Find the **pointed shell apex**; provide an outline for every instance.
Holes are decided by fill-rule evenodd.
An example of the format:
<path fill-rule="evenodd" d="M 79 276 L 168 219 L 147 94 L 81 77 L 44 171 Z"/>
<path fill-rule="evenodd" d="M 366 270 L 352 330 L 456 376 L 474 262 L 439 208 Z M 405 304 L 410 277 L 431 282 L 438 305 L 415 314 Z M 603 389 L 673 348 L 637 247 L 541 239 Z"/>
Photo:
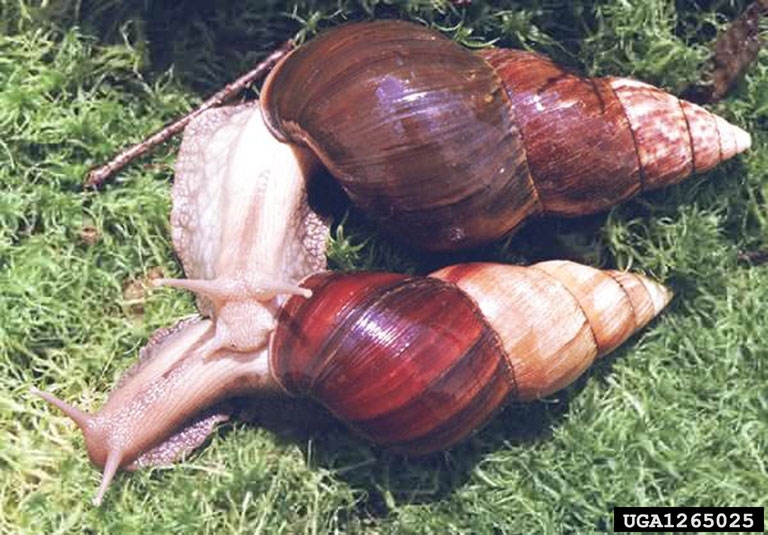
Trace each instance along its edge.
<path fill-rule="evenodd" d="M 721 117 L 715 115 L 716 124 L 721 137 L 722 151 L 722 159 L 725 160 L 743 152 L 747 150 L 751 147 L 751 135 L 739 127 L 730 123 Z"/>
<path fill-rule="evenodd" d="M 654 316 L 658 315 L 669 303 L 673 297 L 673 293 L 669 288 L 642 275 L 638 275 L 638 277 L 642 283 L 651 299 L 654 311 Z"/>
<path fill-rule="evenodd" d="M 736 139 L 737 154 L 743 152 L 751 148 L 751 135 L 744 130 L 736 126 L 732 125 L 734 130 L 734 134 Z"/>
<path fill-rule="evenodd" d="M 736 154 L 739 154 L 749 149 L 752 145 L 752 137 L 747 131 L 742 129 L 735 125 L 729 123 L 731 128 L 733 131 L 733 136 L 736 140 Z"/>

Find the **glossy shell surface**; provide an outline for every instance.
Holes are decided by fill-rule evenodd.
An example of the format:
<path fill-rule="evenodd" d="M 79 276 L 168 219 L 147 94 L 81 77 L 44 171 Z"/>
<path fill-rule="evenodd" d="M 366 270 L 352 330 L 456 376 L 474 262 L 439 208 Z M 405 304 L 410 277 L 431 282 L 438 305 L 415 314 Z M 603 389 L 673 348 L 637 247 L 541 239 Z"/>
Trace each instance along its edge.
<path fill-rule="evenodd" d="M 552 261 L 528 267 L 478 263 L 450 266 L 423 278 L 381 273 L 334 274 L 326 273 L 310 276 L 303 284 L 314 292 L 310 299 L 292 297 L 283 308 L 270 347 L 270 371 L 289 394 L 313 398 L 362 435 L 393 450 L 417 455 L 449 447 L 482 426 L 509 398 L 526 401 L 542 398 L 570 384 L 590 366 L 595 358 L 615 348 L 659 313 L 670 297 L 665 288 L 641 276 L 600 270 L 573 263 Z"/>
<path fill-rule="evenodd" d="M 407 241 L 432 244 L 431 248 L 448 249 L 475 245 L 509 231 L 537 208 L 518 128 L 506 94 L 496 74 L 483 59 L 431 30 L 400 21 L 384 21 L 339 27 L 320 36 L 293 52 L 277 67 L 265 84 L 261 98 L 265 119 L 277 138 L 306 144 L 314 150 L 360 208 Z"/>
<path fill-rule="evenodd" d="M 586 78 L 575 75 L 539 54 L 503 49 L 469 51 L 433 30 L 401 21 L 377 21 L 343 26 L 320 35 L 285 58 L 268 77 L 262 93 L 262 110 L 270 130 L 281 140 L 309 146 L 336 177 L 355 204 L 397 237 L 426 250 L 454 250 L 483 244 L 507 234 L 533 214 L 576 216 L 602 211 L 643 191 L 676 183 L 695 172 L 703 172 L 751 146 L 750 135 L 704 109 L 647 84 L 626 78 Z"/>
<path fill-rule="evenodd" d="M 290 300 L 281 314 L 271 349 L 271 368 L 279 381 L 291 394 L 313 397 L 363 436 L 396 451 L 423 453 L 453 444 L 487 421 L 514 390 L 514 378 L 499 340 L 473 301 L 455 286 L 432 278 L 412 278 L 397 275 L 364 273 L 349 275 L 326 274 L 310 277 L 305 283 L 314 293 L 311 300 Z"/>

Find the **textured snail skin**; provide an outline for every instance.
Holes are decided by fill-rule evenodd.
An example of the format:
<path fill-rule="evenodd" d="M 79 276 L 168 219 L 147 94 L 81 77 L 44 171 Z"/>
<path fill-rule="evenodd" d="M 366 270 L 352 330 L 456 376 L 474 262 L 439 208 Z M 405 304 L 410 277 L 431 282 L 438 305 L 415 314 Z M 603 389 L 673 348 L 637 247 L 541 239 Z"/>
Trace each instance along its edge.
<path fill-rule="evenodd" d="M 223 348 L 247 352 L 262 347 L 274 326 L 274 315 L 282 294 L 294 293 L 307 294 L 294 283 L 309 274 L 325 268 L 328 225 L 308 207 L 305 183 L 319 165 L 309 150 L 280 143 L 271 136 L 258 112 L 258 104 L 247 104 L 210 110 L 187 127 L 176 163 L 171 220 L 174 248 L 183 263 L 186 279 L 158 279 L 155 284 L 179 287 L 196 292 L 201 313 L 215 318 L 216 335 L 208 342 L 208 352 Z"/>
<path fill-rule="evenodd" d="M 310 295 L 294 282 L 325 267 L 327 226 L 308 206 L 305 186 L 317 163 L 309 151 L 278 142 L 268 131 L 255 104 L 210 110 L 191 123 L 185 131 L 176 166 L 171 219 L 173 244 L 189 279 L 165 279 L 154 282 L 197 292 L 199 309 L 206 319 L 185 320 L 155 333 L 139 354 L 139 362 L 126 373 L 99 412 L 90 415 L 46 392 L 33 391 L 68 415 L 82 429 L 90 459 L 105 471 L 94 503 L 100 503 L 116 470 L 171 463 L 201 444 L 219 421 L 226 419 L 229 412 L 217 402 L 245 392 L 268 392 L 278 389 L 267 370 L 267 344 L 285 294 Z"/>
<path fill-rule="evenodd" d="M 750 135 L 707 111 L 641 82 L 622 78 L 582 78 L 569 73 L 542 55 L 498 48 L 473 53 L 432 30 L 403 21 L 377 21 L 343 26 L 324 33 L 290 54 L 273 70 L 264 85 L 261 103 L 267 124 L 278 139 L 310 147 L 348 193 L 353 202 L 392 233 L 423 249 L 448 250 L 470 247 L 500 238 L 533 214 L 580 215 L 601 211 L 642 191 L 676 183 L 694 172 L 703 172 L 749 147 Z"/>

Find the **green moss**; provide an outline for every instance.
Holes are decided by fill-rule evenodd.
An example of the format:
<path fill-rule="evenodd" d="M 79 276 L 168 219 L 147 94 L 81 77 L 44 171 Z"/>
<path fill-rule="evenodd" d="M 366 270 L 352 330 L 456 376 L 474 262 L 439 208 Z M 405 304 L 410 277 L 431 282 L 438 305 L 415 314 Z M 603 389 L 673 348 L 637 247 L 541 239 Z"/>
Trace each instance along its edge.
<path fill-rule="evenodd" d="M 89 505 L 99 477 L 86 458 L 81 437 L 64 418 L 27 394 L 30 385 L 44 387 L 87 408 L 98 406 L 153 330 L 195 310 L 191 298 L 178 292 L 134 292 L 153 270 L 180 274 L 169 241 L 169 191 L 175 142 L 131 166 L 101 193 L 82 192 L 79 185 L 88 168 L 173 119 L 290 36 L 302 38 L 335 23 L 390 15 L 427 21 L 471 47 L 493 42 L 545 52 L 586 73 L 634 75 L 677 92 L 697 78 L 716 31 L 743 6 L 743 2 L 632 0 L 473 3 L 464 9 L 445 1 L 244 2 L 213 3 L 26 1 L 0 3 L 0 467 L 0 532 L 15 533 L 584 533 L 607 530 L 614 505 L 768 505 L 768 369 L 768 268 L 737 262 L 739 251 L 765 248 L 768 165 L 768 56 L 765 52 L 732 96 L 712 108 L 755 134 L 752 152 L 681 185 L 645 195 L 598 216 L 573 220 L 539 220 L 506 242 L 472 254 L 425 257 L 382 238 L 353 211 L 334 230 L 329 257 L 334 268 L 424 272 L 446 262 L 480 258 L 522 262 L 565 255 L 595 264 L 646 271 L 671 284 L 678 296 L 666 314 L 575 385 L 544 402 L 510 407 L 483 431 L 455 449 L 417 461 L 390 456 L 336 427 L 287 434 L 245 424 L 228 425 L 191 459 L 174 467 L 119 476 L 102 509 Z"/>

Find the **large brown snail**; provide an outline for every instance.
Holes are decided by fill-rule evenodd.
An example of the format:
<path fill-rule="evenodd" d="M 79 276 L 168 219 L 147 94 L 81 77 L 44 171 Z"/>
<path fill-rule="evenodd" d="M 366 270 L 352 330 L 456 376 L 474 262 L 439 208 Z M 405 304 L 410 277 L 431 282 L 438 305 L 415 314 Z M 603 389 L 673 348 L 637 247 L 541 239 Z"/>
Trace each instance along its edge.
<path fill-rule="evenodd" d="M 448 250 L 475 246 L 498 238 L 517 228 L 526 217 L 536 214 L 573 216 L 597 212 L 643 191 L 677 183 L 692 173 L 705 171 L 751 146 L 748 133 L 701 108 L 644 83 L 624 78 L 582 78 L 567 72 L 539 54 L 495 48 L 473 53 L 428 28 L 401 21 L 378 21 L 344 26 L 325 33 L 289 54 L 271 73 L 262 92 L 263 111 L 269 127 L 279 139 L 310 147 L 346 190 L 353 202 L 393 234 L 423 249 Z"/>
<path fill-rule="evenodd" d="M 219 402 L 235 396 L 265 393 L 307 396 L 319 402 L 366 437 L 400 452 L 419 454 L 451 446 L 480 427 L 509 399 L 534 400 L 567 386 L 598 357 L 615 348 L 659 313 L 671 296 L 664 287 L 640 275 L 600 270 L 565 261 L 551 261 L 525 267 L 490 264 L 464 264 L 444 268 L 426 277 L 381 273 L 335 274 L 321 271 L 325 261 L 325 224 L 307 208 L 304 185 L 313 160 L 304 150 L 280 143 L 269 134 L 256 105 L 211 110 L 189 127 L 180 151 L 172 217 L 174 244 L 190 279 L 160 281 L 198 292 L 201 312 L 211 318 L 191 318 L 156 333 L 141 353 L 139 363 L 125 375 L 100 411 L 90 415 L 45 392 L 36 393 L 66 412 L 82 429 L 90 459 L 105 470 L 95 502 L 99 504 L 117 469 L 169 463 L 201 443 L 221 417 Z"/>

